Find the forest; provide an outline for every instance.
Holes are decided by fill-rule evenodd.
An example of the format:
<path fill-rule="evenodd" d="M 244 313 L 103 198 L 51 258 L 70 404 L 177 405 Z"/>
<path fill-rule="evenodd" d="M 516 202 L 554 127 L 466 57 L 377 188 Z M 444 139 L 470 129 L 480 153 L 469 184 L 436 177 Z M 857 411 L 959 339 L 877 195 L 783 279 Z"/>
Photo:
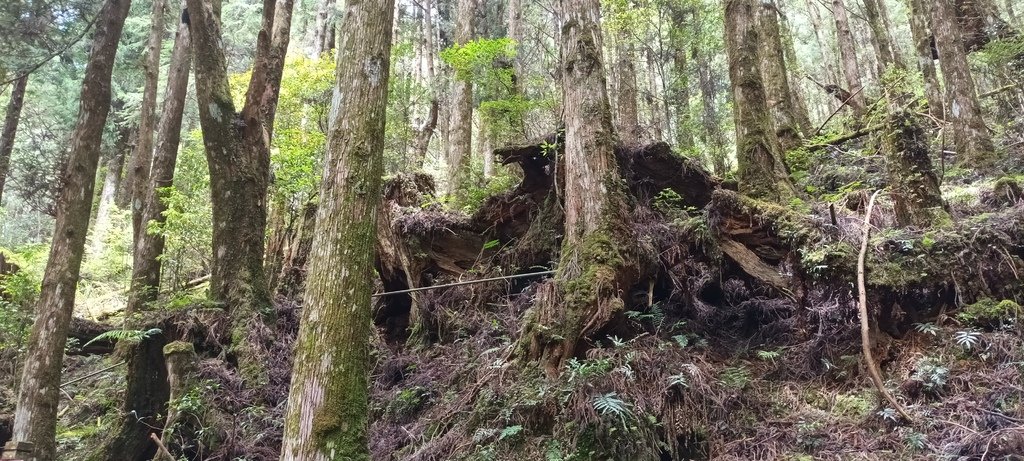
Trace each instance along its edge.
<path fill-rule="evenodd" d="M 1024 460 L 1024 0 L 11 0 L 0 3 L 0 441 L 2 461 L 321 461 Z"/>

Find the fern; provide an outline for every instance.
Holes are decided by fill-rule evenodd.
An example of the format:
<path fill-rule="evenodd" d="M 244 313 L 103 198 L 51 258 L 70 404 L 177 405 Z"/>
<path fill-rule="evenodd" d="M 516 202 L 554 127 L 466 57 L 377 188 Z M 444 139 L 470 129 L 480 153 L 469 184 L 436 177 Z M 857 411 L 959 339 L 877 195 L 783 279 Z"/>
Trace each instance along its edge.
<path fill-rule="evenodd" d="M 688 376 L 684 373 L 679 373 L 668 377 L 668 383 L 670 388 L 672 387 L 689 388 L 689 380 Z"/>
<path fill-rule="evenodd" d="M 933 323 L 915 323 L 914 328 L 917 332 L 934 336 L 938 336 L 939 328 Z"/>
<path fill-rule="evenodd" d="M 593 407 L 603 416 L 616 416 L 625 425 L 627 418 L 632 416 L 631 405 L 619 398 L 617 392 L 611 392 L 604 394 L 599 394 L 593 398 Z"/>
<path fill-rule="evenodd" d="M 966 350 L 970 350 L 980 343 L 981 335 L 980 333 L 975 331 L 966 330 L 957 332 L 954 336 L 955 341 Z"/>
<path fill-rule="evenodd" d="M 138 343 L 162 332 L 159 328 L 154 328 L 147 330 L 113 330 L 102 333 L 98 335 L 80 347 L 84 348 L 95 342 L 106 341 L 134 343 Z"/>

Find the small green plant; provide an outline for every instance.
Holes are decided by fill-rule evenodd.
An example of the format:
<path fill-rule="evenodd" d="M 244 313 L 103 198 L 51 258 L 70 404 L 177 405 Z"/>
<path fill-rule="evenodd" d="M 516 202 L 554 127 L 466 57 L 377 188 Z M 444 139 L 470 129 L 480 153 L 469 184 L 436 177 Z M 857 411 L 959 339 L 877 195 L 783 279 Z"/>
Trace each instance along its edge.
<path fill-rule="evenodd" d="M 159 328 L 153 328 L 148 330 L 111 330 L 98 335 L 83 345 L 81 346 L 84 348 L 96 342 L 103 341 L 124 342 L 132 344 L 138 343 L 162 332 Z"/>
<path fill-rule="evenodd" d="M 566 366 L 569 376 L 569 382 L 576 382 L 585 380 L 592 377 L 605 375 L 615 368 L 610 358 L 605 358 L 586 360 L 580 361 L 574 357 L 567 361 Z"/>
<path fill-rule="evenodd" d="M 927 437 L 925 434 L 917 432 L 912 432 L 906 436 L 905 441 L 907 448 L 913 451 L 920 451 L 924 450 L 927 446 Z"/>
<path fill-rule="evenodd" d="M 915 370 L 911 378 L 922 383 L 925 390 L 933 394 L 939 394 L 945 387 L 948 380 L 950 370 L 942 362 L 935 358 L 927 357 L 918 361 L 915 367 Z"/>
<path fill-rule="evenodd" d="M 736 389 L 742 389 L 748 386 L 751 381 L 751 375 L 749 370 L 743 366 L 725 368 L 720 376 L 720 380 L 725 386 Z"/>
<path fill-rule="evenodd" d="M 978 346 L 981 339 L 981 335 L 979 332 L 970 330 L 965 330 L 963 331 L 959 331 L 954 334 L 954 339 L 958 345 L 969 351 Z"/>
<path fill-rule="evenodd" d="M 608 392 L 610 393 L 600 394 L 594 397 L 592 401 L 595 410 L 599 412 L 602 416 L 613 416 L 619 419 L 625 427 L 627 417 L 632 417 L 631 405 L 619 398 L 617 392 Z"/>
<path fill-rule="evenodd" d="M 504 428 L 500 433 L 498 440 L 500 441 L 514 438 L 523 431 L 523 426 L 519 425 L 515 425 Z"/>
<path fill-rule="evenodd" d="M 763 350 L 757 351 L 757 355 L 759 359 L 770 362 L 774 364 L 777 359 L 781 357 L 781 350 L 776 349 L 771 351 Z"/>
<path fill-rule="evenodd" d="M 683 389 L 689 388 L 689 376 L 685 373 L 680 373 L 673 375 L 669 376 L 668 380 L 668 384 L 670 388 L 675 387 Z"/>
<path fill-rule="evenodd" d="M 915 323 L 914 326 L 915 331 L 932 336 L 937 336 L 940 330 L 938 326 L 933 323 Z"/>
<path fill-rule="evenodd" d="M 895 422 L 899 421 L 898 420 L 898 414 L 895 409 L 889 408 L 885 408 L 885 409 L 878 411 L 877 414 L 879 416 L 884 420 Z"/>

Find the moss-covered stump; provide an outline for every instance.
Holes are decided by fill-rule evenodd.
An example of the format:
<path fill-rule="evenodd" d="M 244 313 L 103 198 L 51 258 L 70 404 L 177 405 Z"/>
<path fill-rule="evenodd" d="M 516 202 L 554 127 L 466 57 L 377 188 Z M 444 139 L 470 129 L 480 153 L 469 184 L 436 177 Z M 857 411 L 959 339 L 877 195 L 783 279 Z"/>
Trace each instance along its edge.
<path fill-rule="evenodd" d="M 914 114 L 906 112 L 891 114 L 888 119 L 890 130 L 885 134 L 883 146 L 892 198 L 895 207 L 896 223 L 902 226 L 915 225 L 921 227 L 949 224 L 948 207 L 944 201 L 939 186 L 939 181 L 932 166 L 929 150 L 930 140 Z"/>

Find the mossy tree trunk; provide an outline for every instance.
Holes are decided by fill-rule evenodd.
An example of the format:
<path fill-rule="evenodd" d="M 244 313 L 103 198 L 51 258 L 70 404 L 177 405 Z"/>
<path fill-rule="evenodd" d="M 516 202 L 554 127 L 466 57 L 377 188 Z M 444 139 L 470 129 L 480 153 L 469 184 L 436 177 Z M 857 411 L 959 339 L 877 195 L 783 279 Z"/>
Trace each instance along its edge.
<path fill-rule="evenodd" d="M 154 135 L 157 119 L 156 108 L 162 44 L 165 31 L 164 21 L 166 0 L 153 0 L 151 7 L 151 25 L 146 47 L 146 55 L 143 65 L 144 83 L 138 128 L 138 137 L 129 161 L 126 182 L 132 214 L 133 234 L 137 242 L 139 232 L 144 232 L 142 216 L 146 190 L 149 186 L 149 179 L 153 154 Z"/>
<path fill-rule="evenodd" d="M 760 47 L 757 52 L 760 59 L 760 69 L 767 99 L 767 106 L 772 116 L 776 135 L 783 151 L 794 149 L 802 144 L 802 139 L 799 120 L 790 85 L 780 24 L 780 13 L 775 2 L 762 2 L 758 10 L 757 19 L 758 34 L 760 39 Z"/>
<path fill-rule="evenodd" d="M 221 38 L 219 0 L 187 0 L 193 48 L 204 52 L 194 54 L 195 83 L 205 150 L 210 172 L 211 199 L 213 215 L 213 260 L 209 295 L 216 301 L 223 303 L 232 315 L 232 352 L 247 379 L 262 380 L 264 367 L 260 357 L 262 347 L 257 336 L 249 334 L 249 327 L 269 319 L 271 314 L 270 295 L 263 264 L 270 162 L 270 142 L 286 51 L 288 47 L 293 0 L 264 0 L 262 26 L 257 38 L 254 67 L 241 111 L 236 111 L 229 88 L 227 66 Z"/>
<path fill-rule="evenodd" d="M 128 127 L 121 127 L 118 131 L 117 141 L 106 162 L 101 191 L 97 205 L 96 218 L 93 227 L 89 250 L 92 255 L 99 255 L 105 247 L 105 239 L 110 228 L 111 211 L 114 206 L 117 193 L 121 186 L 124 163 L 128 153 L 131 149 L 131 138 L 133 130 Z M 123 104 L 119 101 L 114 101 L 111 110 L 117 112 Z"/>
<path fill-rule="evenodd" d="M 581 341 L 600 330 L 623 305 L 620 293 L 628 291 L 637 276 L 627 262 L 630 257 L 627 223 L 628 197 L 619 173 L 614 152 L 616 141 L 605 83 L 600 22 L 600 6 L 598 0 L 563 0 L 561 4 L 561 65 L 565 130 L 564 172 L 565 176 L 564 212 L 564 230 L 558 270 L 554 283 L 546 286 L 538 297 L 522 346 L 530 358 L 540 360 L 549 374 L 556 374 L 566 360 L 576 355 Z"/>
<path fill-rule="evenodd" d="M 315 23 L 313 33 L 311 40 L 310 53 L 313 57 L 319 57 L 324 53 L 334 48 L 335 34 L 334 22 L 336 0 L 320 0 L 317 7 Z"/>
<path fill-rule="evenodd" d="M 782 150 L 774 129 L 765 88 L 759 68 L 759 50 L 764 38 L 758 33 L 757 18 L 760 2 L 755 0 L 731 0 L 726 3 L 725 20 L 730 79 L 733 91 L 733 107 L 735 123 L 738 170 L 741 192 L 748 195 L 784 204 L 796 196 L 795 188 L 789 179 L 787 171 L 782 159 Z"/>
<path fill-rule="evenodd" d="M 145 232 L 150 222 L 163 223 L 163 211 L 167 208 L 160 198 L 160 189 L 171 186 L 173 178 L 180 137 L 182 117 L 188 89 L 188 77 L 191 65 L 191 53 L 188 26 L 182 22 L 178 27 L 172 52 L 162 114 L 160 118 L 151 171 L 142 203 L 142 230 L 135 235 L 132 277 L 126 313 L 130 326 L 134 315 L 146 309 L 148 303 L 156 301 L 159 288 L 161 263 L 159 258 L 163 252 L 164 240 L 162 234 Z M 154 451 L 149 434 L 157 427 L 161 427 L 169 396 L 163 359 L 163 341 L 161 337 L 147 339 L 138 345 L 120 348 L 128 365 L 125 397 L 121 407 L 121 419 L 112 434 L 91 458 L 96 460 L 119 459 L 131 459 Z"/>
<path fill-rule="evenodd" d="M 285 422 L 282 460 L 369 460 L 368 444 L 369 382 L 370 361 L 371 297 L 377 220 L 383 172 L 383 148 L 394 0 L 367 0 L 359 2 L 350 2 L 346 8 L 339 51 L 336 97 L 328 145 L 300 328 L 295 348 L 294 365 Z"/>
<path fill-rule="evenodd" d="M 977 96 L 975 82 L 970 70 L 960 26 L 957 22 L 956 11 L 952 0 L 934 0 L 931 4 L 932 29 L 946 87 L 945 113 L 953 129 L 954 139 L 959 163 L 982 172 L 990 172 L 995 169 L 996 157 L 994 144 L 982 117 L 981 107 Z"/>
<path fill-rule="evenodd" d="M 27 345 L 16 407 L 13 440 L 34 443 L 36 461 L 57 460 L 55 439 L 60 379 L 66 341 L 71 320 L 92 205 L 96 172 L 99 160 L 102 135 L 109 111 L 111 99 L 111 76 L 118 44 L 130 4 L 130 0 L 107 0 L 97 14 L 92 50 L 85 68 L 77 122 L 71 137 L 68 161 L 64 174 L 65 181 L 58 203 L 54 235 L 37 306 L 35 319 Z"/>
<path fill-rule="evenodd" d="M 886 26 L 883 16 L 884 0 L 862 0 L 865 15 L 867 19 L 870 28 L 873 45 L 876 51 L 878 68 L 877 71 L 880 76 L 885 74 L 887 69 L 894 67 L 898 69 L 902 69 L 906 68 L 904 63 L 896 48 L 889 29 Z"/>
<path fill-rule="evenodd" d="M 892 196 L 895 203 L 896 219 L 898 224 L 902 226 L 914 225 L 924 228 L 950 220 L 929 154 L 929 138 L 914 114 L 907 112 L 898 112 L 890 115 L 889 122 L 891 128 L 884 140 L 884 150 Z"/>
<path fill-rule="evenodd" d="M 930 10 L 926 0 L 909 0 L 909 22 L 914 43 L 919 72 L 923 75 L 925 95 L 928 102 L 928 111 L 930 115 L 940 120 L 944 118 L 944 108 L 942 88 L 939 82 L 931 43 L 932 37 L 930 22 Z"/>
<path fill-rule="evenodd" d="M 468 77 L 462 78 L 456 77 L 452 83 L 452 100 L 450 126 L 450 139 L 448 162 L 448 181 L 446 191 L 449 195 L 461 190 L 467 186 L 468 178 L 472 177 L 471 171 L 472 149 L 473 89 L 473 83 Z M 458 8 L 454 36 L 455 44 L 461 46 L 473 40 L 474 30 L 473 20 L 476 13 L 476 0 L 458 0 Z"/>
<path fill-rule="evenodd" d="M 2 203 L 2 199 L 4 187 L 10 164 L 10 158 L 13 151 L 14 143 L 18 125 L 19 123 L 28 81 L 28 76 L 26 75 L 14 80 L 6 110 L 3 128 L 0 132 L 0 203 Z"/>

